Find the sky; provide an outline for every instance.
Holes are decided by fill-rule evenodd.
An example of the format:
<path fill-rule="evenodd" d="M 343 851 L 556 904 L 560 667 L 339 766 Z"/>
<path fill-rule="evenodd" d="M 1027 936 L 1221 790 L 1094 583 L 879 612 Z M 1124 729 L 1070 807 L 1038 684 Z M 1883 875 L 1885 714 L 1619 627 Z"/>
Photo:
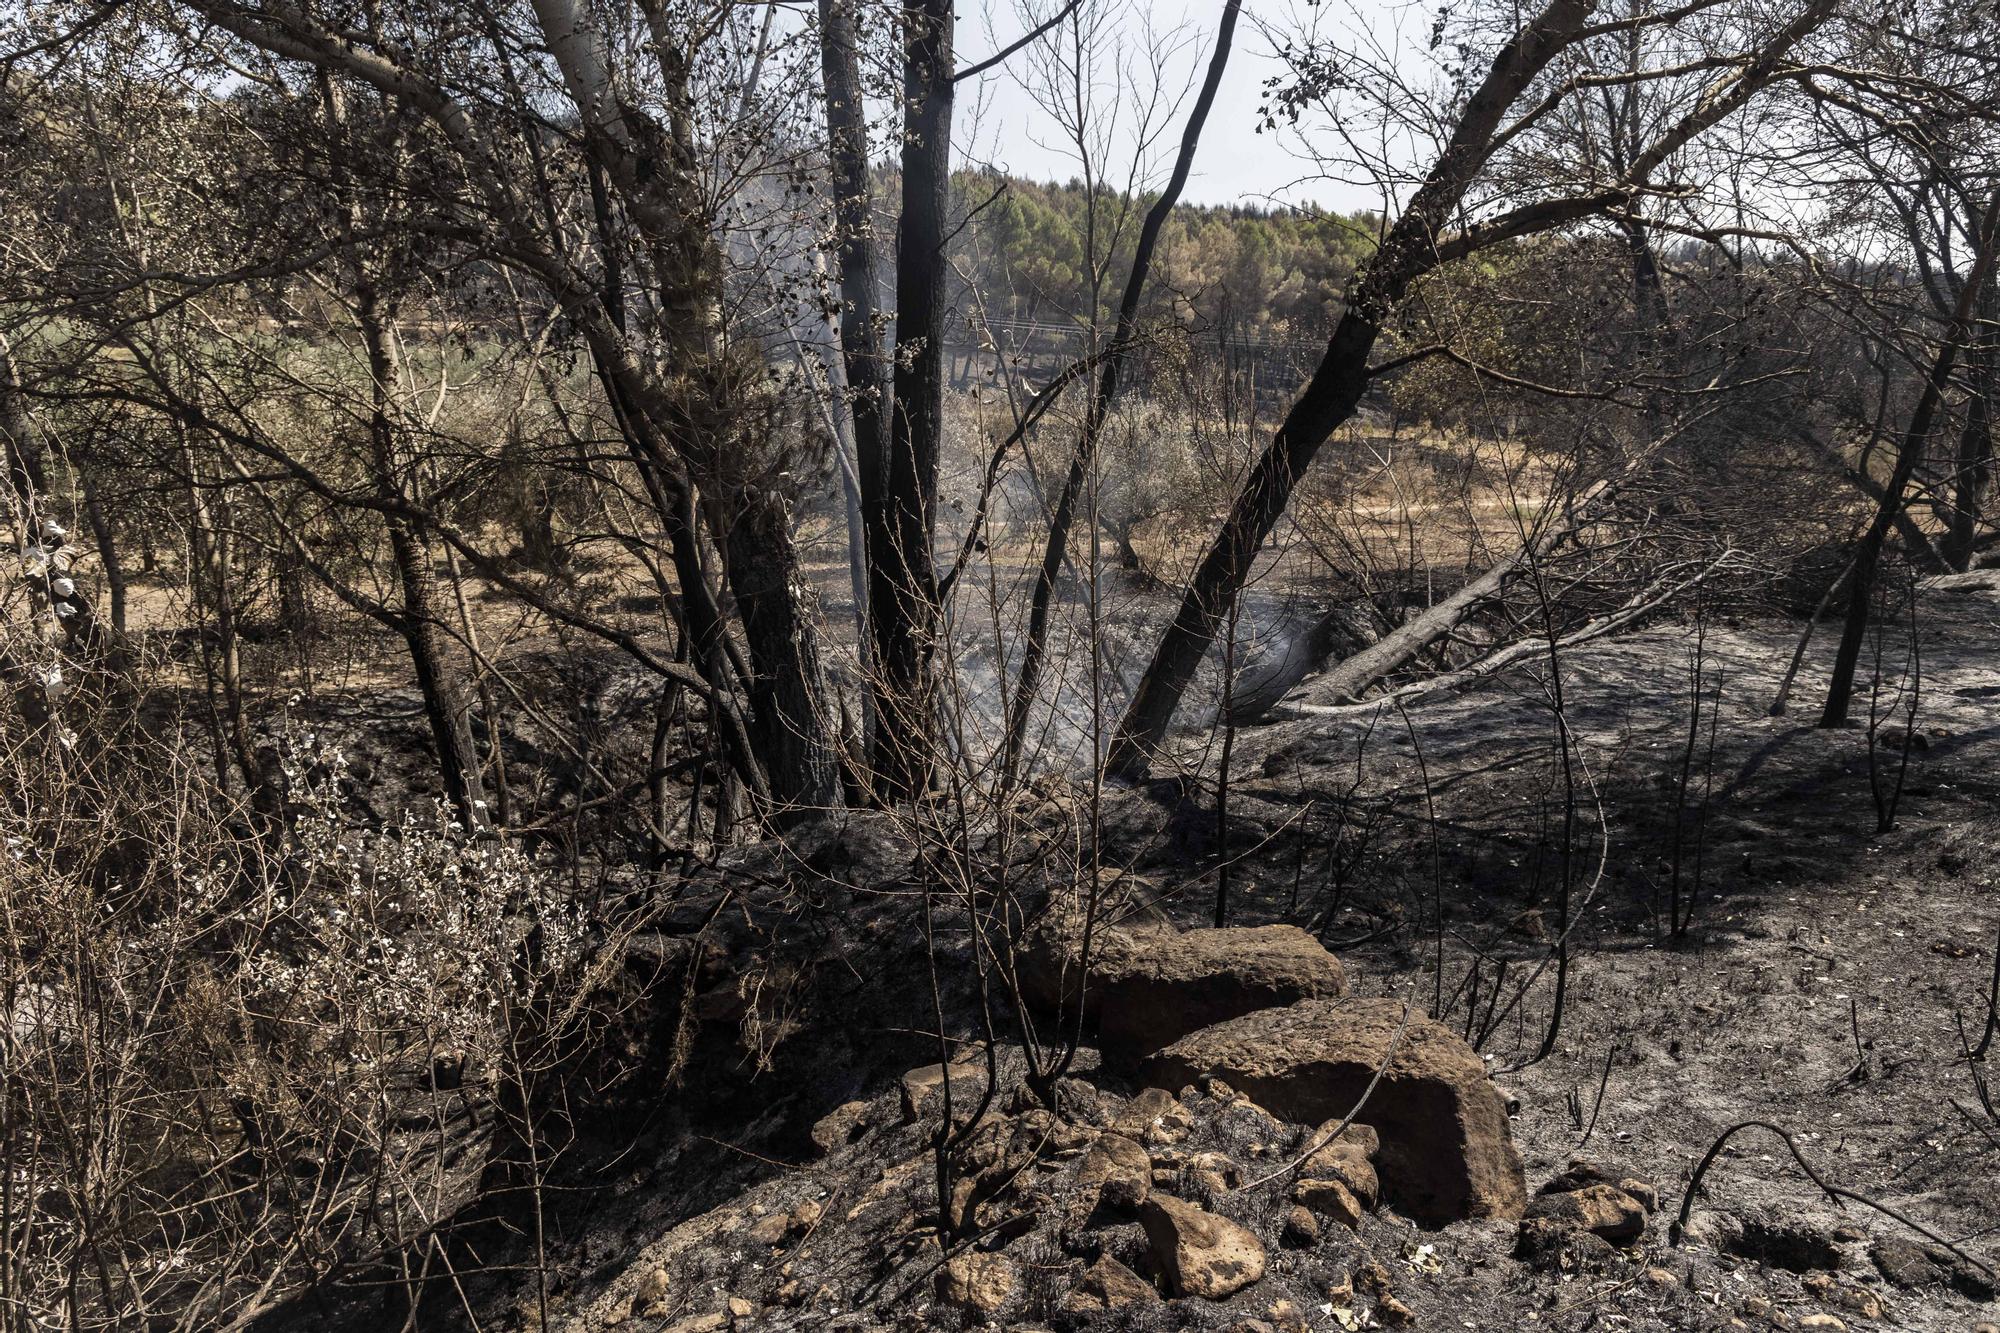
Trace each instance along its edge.
<path fill-rule="evenodd" d="M 1274 45 L 1309 21 L 1353 23 L 1354 13 L 1334 3 L 1321 6 L 1316 16 L 1295 0 L 1244 0 L 1229 63 L 1182 198 L 1195 204 L 1310 203 L 1343 211 L 1380 205 L 1373 193 L 1322 175 L 1299 151 L 1295 133 L 1257 132 L 1265 81 L 1286 71 Z M 1024 85 L 1049 69 L 1049 52 L 1037 43 L 1011 58 L 1007 70 L 982 77 L 977 94 L 962 87 L 957 103 L 958 149 L 962 162 L 994 165 L 1028 179 L 1065 181 L 1079 175 L 1076 153 Z M 1161 75 L 1172 89 L 1187 89 L 1154 153 L 1157 183 L 1165 177 L 1196 87 L 1205 71 L 1221 10 L 1219 0 L 1124 0 L 1109 21 L 1141 83 L 1152 79 L 1146 33 L 1177 32 L 1179 40 Z M 1012 0 L 972 0 L 960 8 L 956 41 L 961 63 L 972 64 L 1028 30 Z M 1413 7 L 1390 0 L 1356 0 L 1371 22 L 1408 24 Z M 1128 84 L 1122 97 L 1129 116 L 1138 99 Z M 1128 139 L 1116 156 L 1129 161 Z"/>

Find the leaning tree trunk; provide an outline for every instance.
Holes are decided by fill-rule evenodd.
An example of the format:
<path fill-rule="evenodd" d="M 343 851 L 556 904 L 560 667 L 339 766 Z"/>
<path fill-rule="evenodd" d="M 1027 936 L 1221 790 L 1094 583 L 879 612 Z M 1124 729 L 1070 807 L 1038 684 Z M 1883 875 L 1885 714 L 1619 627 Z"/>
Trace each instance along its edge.
<path fill-rule="evenodd" d="M 1446 232 L 1464 195 L 1491 152 L 1504 115 L 1554 58 L 1575 41 L 1595 9 L 1590 0 L 1553 0 L 1498 51 L 1480 86 L 1467 97 L 1447 145 L 1367 266 L 1350 283 L 1346 306 L 1318 368 L 1252 469 L 1227 518 L 1197 569 L 1128 706 L 1106 760 L 1107 773 L 1128 779 L 1140 775 L 1164 740 L 1174 713 L 1297 483 L 1333 431 L 1352 416 L 1371 378 L 1369 359 L 1383 325 L 1413 281 L 1451 258 L 1468 255 L 1499 238 L 1529 235 L 1630 202 L 1672 153 L 1740 108 L 1776 74 L 1787 52 L 1832 12 L 1832 0 L 1811 0 L 1731 77 L 1639 155 L 1625 181 L 1608 193 L 1546 199 L 1520 207 L 1494 225 L 1477 224 L 1447 245 Z"/>
<path fill-rule="evenodd" d="M 905 121 L 897 274 L 897 333 L 893 401 L 883 491 L 880 541 L 871 543 L 871 610 L 874 617 L 879 719 L 872 763 L 881 794 L 891 800 L 914 796 L 926 787 L 937 728 L 931 675 L 940 617 L 938 583 L 932 548 L 943 416 L 950 141 L 953 105 L 953 6 L 951 0 L 905 0 Z"/>
<path fill-rule="evenodd" d="M 1855 675 L 1870 620 L 1877 571 L 1890 527 L 1905 503 L 1905 492 L 1930 441 L 1935 418 L 1958 357 L 1970 341 L 1973 311 L 1994 267 L 1996 245 L 2000 245 L 2000 186 L 1988 201 L 1973 261 L 1948 322 L 1945 334 L 1909 423 L 1894 468 L 1874 518 L 1856 550 L 1849 582 L 1845 621 L 1819 726 L 1838 727 L 1847 721 Z"/>

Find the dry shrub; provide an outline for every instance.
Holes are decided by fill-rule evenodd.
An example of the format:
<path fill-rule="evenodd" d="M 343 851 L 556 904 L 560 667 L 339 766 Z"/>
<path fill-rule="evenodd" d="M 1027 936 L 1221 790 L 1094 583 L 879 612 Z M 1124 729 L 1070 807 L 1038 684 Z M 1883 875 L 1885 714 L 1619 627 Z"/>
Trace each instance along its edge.
<path fill-rule="evenodd" d="M 536 1088 L 585 1025 L 595 959 L 614 956 L 536 862 L 509 845 L 464 831 L 444 813 L 375 830 L 358 826 L 342 807 L 343 758 L 294 730 L 283 748 L 288 803 L 281 819 L 257 818 L 222 798 L 194 769 L 177 734 L 151 737 L 65 717 L 71 729 L 9 727 L 0 894 L 0 999 L 5 1085 L 0 1104 L 0 1296 L 11 1323 L 73 1327 L 234 1327 L 318 1282 L 410 1280 L 447 1265 L 441 1230 L 495 1175 L 495 1154 L 536 1140 Z"/>

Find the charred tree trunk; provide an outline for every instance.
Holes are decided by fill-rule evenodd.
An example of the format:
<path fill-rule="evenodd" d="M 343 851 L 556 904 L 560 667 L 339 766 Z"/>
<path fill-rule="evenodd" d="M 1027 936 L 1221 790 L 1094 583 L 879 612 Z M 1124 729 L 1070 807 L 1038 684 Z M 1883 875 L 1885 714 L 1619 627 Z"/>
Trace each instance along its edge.
<path fill-rule="evenodd" d="M 1299 480 L 1334 430 L 1351 417 L 1370 381 L 1369 359 L 1384 322 L 1411 283 L 1438 262 L 1437 240 L 1477 169 L 1506 110 L 1543 67 L 1571 41 L 1592 10 L 1588 0 L 1554 0 L 1499 53 L 1485 82 L 1468 100 L 1451 141 L 1365 270 L 1351 283 L 1346 306 L 1317 368 L 1254 466 L 1222 526 L 1188 584 L 1176 616 L 1165 631 L 1121 721 L 1106 761 L 1107 772 L 1120 777 L 1137 777 L 1163 741 L 1177 707 Z"/>
<path fill-rule="evenodd" d="M 1877 571 L 1890 527 L 1905 503 L 1905 491 L 1931 440 L 1934 421 L 1957 360 L 1971 340 L 1972 313 L 1994 267 L 1996 243 L 2000 243 L 2000 188 L 1988 200 L 1973 260 L 1922 392 L 1910 418 L 1894 468 L 1874 518 L 1857 548 L 1849 583 L 1845 621 L 1819 726 L 1832 727 L 1845 724 L 1851 700 L 1854 677 L 1869 626 Z"/>
<path fill-rule="evenodd" d="M 897 325 L 894 389 L 879 525 L 882 539 L 871 543 L 871 608 L 874 619 L 879 715 L 872 769 L 887 799 L 912 798 L 927 786 L 937 727 L 931 675 L 940 614 L 933 549 L 937 478 L 943 423 L 950 145 L 953 105 L 953 6 L 950 0 L 904 0 L 906 101 L 896 289 Z"/>
<path fill-rule="evenodd" d="M 1574 42 L 1594 10 L 1589 0 L 1552 0 L 1499 50 L 1480 84 L 1467 98 L 1445 148 L 1367 266 L 1350 282 L 1346 305 L 1318 367 L 1255 465 L 1184 593 L 1183 600 L 1135 691 L 1107 756 L 1106 772 L 1127 779 L 1141 774 L 1165 737 L 1177 707 L 1297 483 L 1334 430 L 1351 417 L 1371 379 L 1369 359 L 1383 326 L 1412 282 L 1440 264 L 1508 236 L 1528 235 L 1606 209 L 1630 205 L 1653 170 L 1683 144 L 1741 107 L 1776 71 L 1790 48 L 1829 16 L 1832 0 L 1811 0 L 1758 51 L 1747 56 L 1743 71 L 1640 154 L 1621 185 L 1607 193 L 1542 200 L 1517 208 L 1501 222 L 1475 224 L 1459 237 L 1446 234 L 1463 196 L 1485 161 L 1507 111 L 1555 56 Z"/>
<path fill-rule="evenodd" d="M 433 557 L 422 537 L 406 519 L 390 512 L 385 518 L 390 552 L 403 601 L 395 622 L 408 651 L 446 797 L 468 829 L 489 823 L 477 745 L 472 732 L 467 698 L 447 659 L 439 616 Z M 369 443 L 377 493 L 391 509 L 401 506 L 405 468 L 391 398 L 400 373 L 395 350 L 388 334 L 385 303 L 366 277 L 356 284 L 355 310 L 370 379 Z"/>

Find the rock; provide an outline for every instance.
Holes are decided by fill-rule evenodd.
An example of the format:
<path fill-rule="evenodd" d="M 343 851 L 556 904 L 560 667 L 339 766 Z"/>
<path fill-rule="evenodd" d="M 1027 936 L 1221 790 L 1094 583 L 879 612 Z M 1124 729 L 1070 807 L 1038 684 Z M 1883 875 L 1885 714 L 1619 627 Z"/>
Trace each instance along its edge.
<path fill-rule="evenodd" d="M 857 1141 L 866 1134 L 871 1127 L 868 1122 L 870 1103 L 858 1100 L 845 1103 L 815 1122 L 811 1132 L 811 1139 L 822 1154 L 830 1154 Z"/>
<path fill-rule="evenodd" d="M 1145 1088 L 1128 1103 L 1124 1111 L 1114 1120 L 1113 1131 L 1138 1141 L 1155 1145 L 1172 1144 L 1185 1137 L 1192 1127 L 1192 1118 L 1180 1100 L 1164 1088 Z"/>
<path fill-rule="evenodd" d="M 936 1288 L 939 1300 L 959 1308 L 989 1314 L 1001 1309 L 1013 1296 L 1019 1285 L 1018 1274 L 1012 1262 L 1003 1254 L 973 1251 L 958 1255 L 947 1261 L 939 1271 Z"/>
<path fill-rule="evenodd" d="M 1196 1153 L 1189 1161 L 1186 1168 L 1193 1183 L 1212 1197 L 1217 1197 L 1237 1187 L 1242 1177 L 1240 1166 L 1226 1154 L 1214 1151 Z"/>
<path fill-rule="evenodd" d="M 668 1272 L 663 1268 L 655 1268 L 642 1279 L 635 1290 L 632 1305 L 633 1311 L 644 1311 L 663 1302 L 668 1295 L 670 1281 Z"/>
<path fill-rule="evenodd" d="M 1617 1255 L 1612 1244 L 1594 1233 L 1557 1220 L 1542 1218 L 1528 1218 L 1519 1225 L 1514 1252 L 1516 1257 L 1538 1269 L 1568 1273 L 1591 1271 L 1601 1267 Z"/>
<path fill-rule="evenodd" d="M 1640 1236 L 1645 1229 L 1646 1211 L 1643 1204 L 1616 1186 L 1605 1184 L 1591 1184 L 1572 1191 L 1537 1196 L 1527 1207 L 1528 1218 L 1554 1221 L 1593 1233 L 1615 1244 L 1629 1244 Z"/>
<path fill-rule="evenodd" d="M 1544 1195 L 1573 1192 L 1595 1185 L 1608 1185 L 1623 1191 L 1641 1204 L 1648 1213 L 1657 1212 L 1659 1204 L 1658 1192 L 1652 1184 L 1627 1175 L 1621 1175 L 1593 1162 L 1574 1158 L 1564 1170 L 1542 1186 L 1538 1193 Z"/>
<path fill-rule="evenodd" d="M 774 1246 L 781 1244 L 790 1232 L 790 1216 L 785 1213 L 771 1213 L 754 1221 L 746 1232 L 747 1239 L 759 1245 Z"/>
<path fill-rule="evenodd" d="M 1262 1278 L 1267 1256 L 1261 1240 L 1241 1225 L 1171 1196 L 1155 1194 L 1140 1208 L 1139 1218 L 1158 1268 L 1175 1296 L 1193 1295 L 1219 1301 Z"/>
<path fill-rule="evenodd" d="M 1870 1258 L 1885 1279 L 1899 1288 L 1949 1287 L 1972 1300 L 1989 1301 L 1995 1297 L 1995 1286 L 1991 1278 L 1942 1246 L 1920 1243 L 1901 1238 L 1889 1238 L 1876 1243 L 1870 1250 Z"/>
<path fill-rule="evenodd" d="M 753 1303 L 746 1299 L 739 1297 L 731 1297 L 727 1302 L 727 1311 L 732 1320 L 743 1320 L 751 1318 L 756 1312 L 757 1308 Z"/>
<path fill-rule="evenodd" d="M 1839 1333 L 1847 1327 L 1844 1321 L 1831 1314 L 1820 1313 L 1803 1316 L 1797 1320 L 1796 1327 L 1801 1330 L 1818 1330 L 1822 1333 Z"/>
<path fill-rule="evenodd" d="M 1105 1206 L 1130 1211 L 1143 1203 L 1151 1191 L 1152 1164 L 1146 1150 L 1136 1142 L 1119 1134 L 1107 1133 L 1099 1138 L 1085 1156 L 1078 1172 L 1078 1184 L 1096 1188 L 1098 1198 Z"/>
<path fill-rule="evenodd" d="M 949 1080 L 954 1117 L 962 1118 L 979 1103 L 986 1090 L 987 1072 L 983 1065 L 971 1063 L 931 1064 L 913 1069 L 904 1074 L 900 1081 L 904 1119 L 908 1122 L 918 1119 Z"/>
<path fill-rule="evenodd" d="M 1519 1217 L 1526 1204 L 1525 1180 L 1506 1117 L 1506 1102 L 1476 1053 L 1450 1030 L 1417 1014 L 1406 1015 L 1398 1000 L 1370 998 L 1345 1000 L 1315 999 L 1234 1019 L 1186 1036 L 1146 1061 L 1141 1073 L 1153 1086 L 1176 1087 L 1200 1077 L 1221 1077 L 1275 1113 L 1297 1123 L 1317 1123 L 1349 1113 L 1381 1069 L 1365 1110 L 1381 1136 L 1376 1162 L 1384 1197 L 1419 1223 L 1436 1224 L 1468 1217 Z"/>
<path fill-rule="evenodd" d="M 713 1312 L 685 1319 L 668 1326 L 662 1333 L 716 1333 L 728 1327 L 729 1319 L 727 1314 L 720 1312 Z"/>
<path fill-rule="evenodd" d="M 1679 1279 L 1676 1274 L 1666 1269 L 1658 1267 L 1647 1267 L 1642 1274 L 1642 1280 L 1650 1287 L 1659 1291 L 1671 1291 L 1679 1285 Z"/>
<path fill-rule="evenodd" d="M 1237 1321 L 1224 1327 L 1223 1333 L 1279 1333 L 1273 1324 L 1261 1319 L 1247 1319 Z"/>
<path fill-rule="evenodd" d="M 1318 1243 L 1322 1234 L 1321 1225 L 1316 1215 L 1306 1206 L 1295 1204 L 1286 1211 L 1282 1225 L 1280 1237 L 1281 1244 L 1291 1248 L 1308 1248 Z"/>
<path fill-rule="evenodd" d="M 1322 1216 L 1330 1218 L 1351 1229 L 1358 1228 L 1364 1210 L 1358 1199 L 1344 1183 L 1338 1180 L 1302 1180 L 1293 1188 L 1292 1195 L 1295 1202 Z"/>
<path fill-rule="evenodd" d="M 1134 927 L 1101 927 L 1093 933 L 1088 982 L 1083 979 L 1079 943 L 1054 927 L 1035 931 L 1023 953 L 1020 970 L 1025 997 L 1044 1011 L 1071 1014 L 1081 991 L 1085 1022 L 1096 1028 L 1106 1060 L 1127 1064 L 1203 1027 L 1260 1010 L 1287 1006 L 1304 999 L 1337 997 L 1345 992 L 1345 976 L 1339 962 L 1307 931 L 1284 925 L 1175 932 L 1159 924 Z"/>
<path fill-rule="evenodd" d="M 1157 1304 L 1161 1298 L 1153 1286 L 1115 1258 L 1105 1255 L 1089 1268 L 1071 1291 L 1064 1304 L 1065 1312 L 1081 1315 L 1110 1311 L 1132 1305 Z"/>
<path fill-rule="evenodd" d="M 1311 1326 L 1304 1314 L 1291 1300 L 1279 1299 L 1267 1311 L 1266 1318 L 1279 1333 L 1311 1333 Z"/>
<path fill-rule="evenodd" d="M 1878 1320 L 1883 1317 L 1884 1310 L 1879 1298 L 1865 1289 L 1841 1283 L 1828 1274 L 1814 1273 L 1803 1279 L 1802 1286 L 1825 1303 L 1838 1306 L 1867 1319 Z"/>
<path fill-rule="evenodd" d="M 1379 1200 L 1379 1179 L 1371 1157 L 1380 1147 L 1374 1129 L 1363 1126 L 1350 1126 L 1348 1131 L 1311 1154 L 1301 1165 L 1301 1174 L 1318 1179 L 1338 1179 L 1344 1183 L 1365 1208 L 1372 1209 Z M 1338 1125 L 1334 1122 L 1318 1131 L 1307 1142 L 1317 1142 Z M 1366 1130 L 1365 1136 L 1352 1134 L 1355 1129 Z"/>
<path fill-rule="evenodd" d="M 1406 1327 L 1414 1324 L 1416 1320 L 1414 1312 L 1400 1300 L 1392 1296 L 1384 1296 L 1377 1303 L 1374 1310 L 1375 1317 L 1386 1325 L 1394 1327 Z"/>

